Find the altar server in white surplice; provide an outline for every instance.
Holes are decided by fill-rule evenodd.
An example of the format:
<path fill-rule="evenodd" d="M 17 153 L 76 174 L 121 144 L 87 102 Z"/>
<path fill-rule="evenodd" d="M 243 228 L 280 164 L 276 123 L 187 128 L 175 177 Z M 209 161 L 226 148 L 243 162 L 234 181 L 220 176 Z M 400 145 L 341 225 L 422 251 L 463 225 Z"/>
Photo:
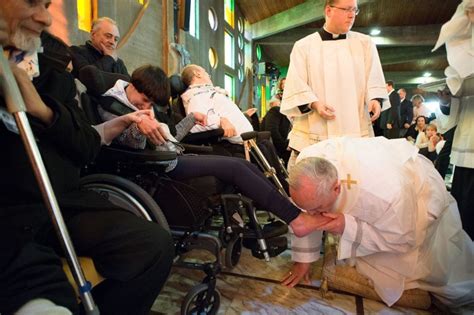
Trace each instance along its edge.
<path fill-rule="evenodd" d="M 458 202 L 464 229 L 470 236 L 474 238 L 474 133 L 473 129 L 474 121 L 474 0 L 463 0 L 450 20 L 442 26 L 438 41 L 435 46 L 434 51 L 444 44 L 446 48 L 449 65 L 445 70 L 446 82 L 453 97 L 448 100 L 451 120 L 458 124 L 454 135 L 451 156 L 451 163 L 455 165 L 452 187 L 452 194 Z"/>
<path fill-rule="evenodd" d="M 356 0 L 326 0 L 325 11 L 325 24 L 322 29 L 296 42 L 291 53 L 290 62 L 281 108 L 281 112 L 293 120 L 293 127 L 289 137 L 289 147 L 293 149 L 292 157 L 289 164 L 289 170 L 294 163 L 297 153 L 306 147 L 322 140 L 339 136 L 366 137 L 374 136 L 369 112 L 373 113 L 372 121 L 379 117 L 381 109 L 381 102 L 388 99 L 383 72 L 376 48 L 370 37 L 350 30 L 359 11 Z"/>
<path fill-rule="evenodd" d="M 382 137 L 370 138 L 349 138 L 345 137 L 323 141 L 302 150 L 290 175 L 290 192 L 295 204 L 311 213 L 320 213 L 334 220 L 319 228 L 339 236 L 338 259 L 355 266 L 357 271 L 373 282 L 375 290 L 386 304 L 391 306 L 400 298 L 404 290 L 418 288 L 430 291 L 445 304 L 455 306 L 474 302 L 474 244 L 462 228 L 456 202 L 446 190 L 444 182 L 430 161 L 417 153 L 417 149 L 403 139 L 388 140 Z M 292 259 L 296 262 L 285 284 L 292 286 L 306 276 L 311 262 L 319 259 L 319 251 L 294 252 Z M 321 232 L 317 232 L 309 237 L 296 239 L 297 246 L 308 249 L 321 247 Z"/>

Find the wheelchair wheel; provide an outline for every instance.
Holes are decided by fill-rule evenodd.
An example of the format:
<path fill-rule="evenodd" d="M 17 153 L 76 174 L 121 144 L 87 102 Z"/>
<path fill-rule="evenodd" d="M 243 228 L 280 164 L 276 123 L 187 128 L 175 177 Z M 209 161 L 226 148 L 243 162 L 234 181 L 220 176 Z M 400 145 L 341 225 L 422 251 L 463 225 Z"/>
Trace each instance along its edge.
<path fill-rule="evenodd" d="M 206 303 L 206 299 L 209 293 L 208 292 L 209 284 L 205 283 L 201 283 L 193 287 L 184 298 L 181 308 L 181 314 L 184 315 L 196 314 L 197 315 L 205 314 L 212 315 L 217 314 L 220 304 L 220 295 L 219 291 L 215 290 L 211 292 L 212 295 L 209 300 L 209 303 Z"/>
<path fill-rule="evenodd" d="M 149 221 L 156 222 L 166 230 L 170 231 L 167 221 L 160 208 L 150 195 L 140 187 L 134 183 L 124 178 L 115 175 L 107 174 L 93 174 L 81 178 L 80 182 L 81 188 L 91 190 L 100 194 L 106 198 L 112 203 L 132 213 Z"/>
<path fill-rule="evenodd" d="M 243 239 L 240 235 L 235 235 L 232 240 L 228 243 L 226 248 L 225 251 L 225 266 L 230 269 L 234 268 L 237 264 L 239 262 L 242 250 L 242 243 Z"/>

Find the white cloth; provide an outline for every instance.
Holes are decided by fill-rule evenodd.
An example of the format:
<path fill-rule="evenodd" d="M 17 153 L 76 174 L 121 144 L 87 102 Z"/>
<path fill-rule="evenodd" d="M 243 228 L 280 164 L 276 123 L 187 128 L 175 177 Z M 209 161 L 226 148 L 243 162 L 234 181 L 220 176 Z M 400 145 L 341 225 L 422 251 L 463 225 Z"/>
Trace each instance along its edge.
<path fill-rule="evenodd" d="M 225 137 L 229 142 L 241 144 L 242 142 L 241 134 L 246 132 L 253 131 L 253 128 L 249 121 L 234 102 L 228 97 L 226 91 L 211 84 L 205 84 L 201 85 L 191 85 L 182 96 L 184 107 L 187 114 L 194 112 L 198 112 L 207 115 L 207 126 L 195 125 L 190 132 L 193 133 L 202 132 L 208 130 L 216 129 L 220 127 L 220 118 L 223 117 L 227 119 L 235 128 L 238 136 L 229 137 Z"/>
<path fill-rule="evenodd" d="M 72 313 L 66 308 L 55 304 L 49 300 L 43 299 L 34 299 L 23 305 L 20 309 L 15 312 L 15 315 L 71 315 Z"/>
<path fill-rule="evenodd" d="M 354 259 L 357 270 L 373 282 L 375 290 L 386 304 L 393 305 L 401 296 L 404 290 L 418 288 L 430 291 L 447 304 L 458 305 L 474 302 L 474 246 L 472 241 L 462 229 L 456 202 L 446 190 L 443 180 L 429 160 L 417 154 L 417 149 L 403 139 L 388 140 L 382 137 L 353 139 L 341 138 L 324 141 L 309 147 L 302 151 L 298 158 L 298 162 L 307 157 L 317 156 L 325 158 L 335 165 L 340 180 L 347 179 L 349 173 L 353 182 L 350 187 L 342 182 L 340 195 L 336 203 L 335 211 L 342 212 L 345 218 L 345 229 L 339 240 L 338 259 Z M 318 247 L 318 244 L 311 243 L 311 247 Z M 297 257 L 292 256 L 294 260 L 299 261 Z"/>
<path fill-rule="evenodd" d="M 469 168 L 474 168 L 474 132 L 473 128 L 474 124 L 474 75 L 462 81 L 464 82 L 460 91 L 461 96 L 457 99 L 460 104 L 460 112 L 459 114 L 457 128 L 454 134 L 451 156 L 451 163 L 457 166 Z M 452 102 L 457 100 L 455 98 Z"/>
<path fill-rule="evenodd" d="M 325 139 L 344 135 L 356 137 L 363 137 L 374 136 L 367 105 L 370 100 L 378 98 L 388 100 L 385 81 L 376 47 L 369 36 L 355 32 L 349 32 L 346 39 L 333 41 L 323 41 L 317 32 L 296 42 L 291 53 L 290 63 L 280 112 L 294 119 L 293 128 L 289 135 L 289 146 L 299 151 L 309 145 Z M 335 108 L 336 119 L 328 121 L 319 116 L 315 110 L 305 114 L 301 113 L 297 106 L 313 103 L 319 101 Z"/>
<path fill-rule="evenodd" d="M 446 79 L 447 84 L 451 92 L 457 98 L 452 98 L 451 105 L 455 110 L 453 118 L 451 120 L 455 119 L 458 125 L 454 135 L 451 157 L 451 163 L 457 166 L 469 168 L 474 168 L 474 135 L 472 128 L 474 121 L 474 26 L 466 14 L 467 9 L 474 9 L 474 0 L 464 0 L 458 7 L 452 18 L 446 23 L 442 27 L 439 38 L 434 50 L 444 44 L 446 45 L 447 57 L 449 64 L 445 71 Z"/>

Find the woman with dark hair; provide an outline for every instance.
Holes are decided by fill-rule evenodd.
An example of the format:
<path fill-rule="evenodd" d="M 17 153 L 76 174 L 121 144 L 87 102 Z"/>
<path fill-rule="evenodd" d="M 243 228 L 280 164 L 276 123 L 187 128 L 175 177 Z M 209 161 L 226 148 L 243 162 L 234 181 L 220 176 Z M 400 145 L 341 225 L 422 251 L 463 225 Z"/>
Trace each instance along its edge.
<path fill-rule="evenodd" d="M 405 137 L 406 139 L 414 144 L 420 132 L 424 132 L 426 128 L 427 122 L 427 118 L 424 116 L 419 116 L 415 118 L 415 123 L 410 126 L 407 131 Z"/>

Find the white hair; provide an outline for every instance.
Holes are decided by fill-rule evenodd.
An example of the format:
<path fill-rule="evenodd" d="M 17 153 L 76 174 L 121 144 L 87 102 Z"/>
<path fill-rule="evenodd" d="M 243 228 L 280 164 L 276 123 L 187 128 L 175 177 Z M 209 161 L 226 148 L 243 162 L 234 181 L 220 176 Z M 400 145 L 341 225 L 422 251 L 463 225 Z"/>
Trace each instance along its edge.
<path fill-rule="evenodd" d="M 93 21 L 91 28 L 91 32 L 93 32 L 97 31 L 100 27 L 101 23 L 105 21 L 110 23 L 116 26 L 117 26 L 117 22 L 114 20 L 108 17 L 102 17 Z"/>
<path fill-rule="evenodd" d="M 10 41 L 13 45 L 16 48 L 20 50 L 29 52 L 36 51 L 40 48 L 41 44 L 41 39 L 38 37 L 31 34 L 25 32 L 18 28 L 15 31 L 11 36 L 11 40 Z"/>
<path fill-rule="evenodd" d="M 331 189 L 338 178 L 337 170 L 333 164 L 324 158 L 316 157 L 310 157 L 302 160 L 293 167 L 292 167 L 289 178 L 289 186 L 298 191 L 303 186 L 304 180 L 308 180 L 314 183 L 318 183 L 316 187 L 316 196 L 321 196 L 329 194 Z"/>

